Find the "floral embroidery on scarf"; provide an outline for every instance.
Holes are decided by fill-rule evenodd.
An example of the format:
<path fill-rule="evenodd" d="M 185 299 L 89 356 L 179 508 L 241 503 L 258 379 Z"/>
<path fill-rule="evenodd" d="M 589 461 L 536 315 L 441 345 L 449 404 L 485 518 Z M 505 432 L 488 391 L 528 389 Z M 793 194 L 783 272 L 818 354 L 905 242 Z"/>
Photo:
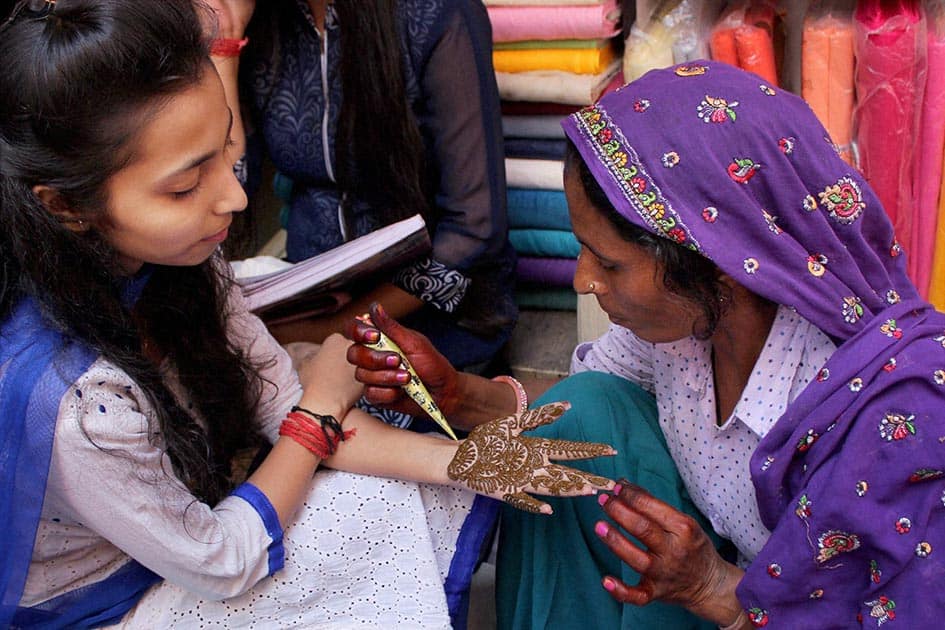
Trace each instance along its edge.
<path fill-rule="evenodd" d="M 727 172 L 733 181 L 744 184 L 748 182 L 763 165 L 756 163 L 751 158 L 733 158 L 732 162 L 727 168 Z"/>
<path fill-rule="evenodd" d="M 795 513 L 800 519 L 805 520 L 811 517 L 812 513 L 812 503 L 805 493 L 798 499 L 795 511 Z"/>
<path fill-rule="evenodd" d="M 822 277 L 825 273 L 828 260 L 826 256 L 821 254 L 811 254 L 807 259 L 807 264 L 808 270 L 814 277 Z"/>
<path fill-rule="evenodd" d="M 917 483 L 941 478 L 945 475 L 945 471 L 937 469 L 927 468 L 920 468 L 910 475 L 908 481 L 911 483 Z"/>
<path fill-rule="evenodd" d="M 739 104 L 737 101 L 728 101 L 722 98 L 713 97 L 706 95 L 697 108 L 697 112 L 700 119 L 707 123 L 723 123 L 730 119 L 733 123 L 736 119 L 736 114 L 734 110 Z"/>
<path fill-rule="evenodd" d="M 776 94 L 775 90 L 768 86 L 767 85 L 761 84 L 759 87 L 761 91 L 765 94 L 770 96 L 774 96 Z"/>
<path fill-rule="evenodd" d="M 860 545 L 860 541 L 858 535 L 836 530 L 831 530 L 822 534 L 818 539 L 818 543 L 819 551 L 817 557 L 818 563 L 823 563 L 832 559 L 842 553 L 846 553 L 856 550 Z"/>
<path fill-rule="evenodd" d="M 907 534 L 911 529 L 912 524 L 910 519 L 906 517 L 901 517 L 895 522 L 895 527 L 896 531 L 900 534 Z"/>
<path fill-rule="evenodd" d="M 763 627 L 768 624 L 769 618 L 767 611 L 758 607 L 753 607 L 746 610 L 747 611 L 749 619 L 755 627 Z"/>
<path fill-rule="evenodd" d="M 895 357 L 890 357 L 885 364 L 882 369 L 887 372 L 891 372 L 896 369 L 897 365 L 897 361 Z"/>
<path fill-rule="evenodd" d="M 581 110 L 576 118 L 580 124 L 582 132 L 590 138 L 598 158 L 608 169 L 635 211 L 654 232 L 690 249 L 702 252 L 699 244 L 648 174 L 635 150 L 627 142 L 620 129 L 614 126 L 609 116 L 597 106 L 590 106 Z"/>
<path fill-rule="evenodd" d="M 767 471 L 774 462 L 775 458 L 771 456 L 766 456 L 765 461 L 761 467 L 761 471 L 763 472 Z"/>
<path fill-rule="evenodd" d="M 880 436 L 887 442 L 904 440 L 907 436 L 916 434 L 915 423 L 915 416 L 896 413 L 886 413 L 880 423 L 879 428 Z"/>
<path fill-rule="evenodd" d="M 769 230 L 774 234 L 779 235 L 783 233 L 783 229 L 778 226 L 776 222 L 778 217 L 770 214 L 766 210 L 762 209 L 762 212 Z"/>
<path fill-rule="evenodd" d="M 718 214 L 718 210 L 714 207 L 710 206 L 703 209 L 702 213 L 702 217 L 705 222 L 709 223 L 713 223 L 717 220 Z"/>
<path fill-rule="evenodd" d="M 895 618 L 895 602 L 891 599 L 885 596 L 880 596 L 878 599 L 865 602 L 865 605 L 870 607 L 870 617 L 877 619 L 877 625 L 881 626 L 885 623 Z"/>
<path fill-rule="evenodd" d="M 634 102 L 633 107 L 634 111 L 638 113 L 643 113 L 648 109 L 650 105 L 650 101 L 646 99 L 638 99 Z"/>
<path fill-rule="evenodd" d="M 751 275 L 756 273 L 760 265 L 757 259 L 749 257 L 744 260 L 743 265 L 745 272 Z"/>
<path fill-rule="evenodd" d="M 863 382 L 862 378 L 858 377 L 854 377 L 849 384 L 849 388 L 852 393 L 857 393 L 861 390 L 863 386 Z"/>
<path fill-rule="evenodd" d="M 771 577 L 776 578 L 780 577 L 782 573 L 782 568 L 779 564 L 775 563 L 770 563 L 767 568 L 767 572 Z"/>
<path fill-rule="evenodd" d="M 886 294 L 885 298 L 887 303 L 891 305 L 894 305 L 900 302 L 901 300 L 900 296 L 896 290 L 890 289 Z"/>
<path fill-rule="evenodd" d="M 708 68 L 707 66 L 700 66 L 696 65 L 694 66 L 682 65 L 675 68 L 675 75 L 682 77 L 686 77 L 703 75 L 707 72 Z"/>
<path fill-rule="evenodd" d="M 805 211 L 810 212 L 817 211 L 818 205 L 815 199 L 812 195 L 808 194 L 804 199 L 802 203 L 802 206 Z"/>
<path fill-rule="evenodd" d="M 843 297 L 844 303 L 842 307 L 842 314 L 844 319 L 847 323 L 854 324 L 863 316 L 864 312 L 860 298 L 853 296 Z"/>
<path fill-rule="evenodd" d="M 812 591 L 809 595 L 809 599 L 816 600 L 821 599 L 824 594 L 824 590 L 819 588 Z"/>
<path fill-rule="evenodd" d="M 823 191 L 819 193 L 820 202 L 826 206 L 829 215 L 841 223 L 846 224 L 854 222 L 859 216 L 866 205 L 863 201 L 862 193 L 856 181 L 849 177 L 842 177 L 836 184 L 829 186 Z"/>
<path fill-rule="evenodd" d="M 799 439 L 796 445 L 796 450 L 800 453 L 804 453 L 808 451 L 815 442 L 819 439 L 820 435 L 815 432 L 813 428 L 812 428 L 807 431 L 807 433 Z"/>
<path fill-rule="evenodd" d="M 793 153 L 796 141 L 794 137 L 783 137 L 779 139 L 778 144 L 781 151 L 786 155 L 790 155 Z"/>
<path fill-rule="evenodd" d="M 901 339 L 903 334 L 901 329 L 897 327 L 895 319 L 889 319 L 880 326 L 880 331 L 888 337 L 896 339 Z"/>
<path fill-rule="evenodd" d="M 945 385 L 945 370 L 940 369 L 933 372 L 933 381 L 937 385 Z"/>
<path fill-rule="evenodd" d="M 900 256 L 902 252 L 902 248 L 898 240 L 894 240 L 890 248 L 890 256 L 894 258 Z"/>
<path fill-rule="evenodd" d="M 670 151 L 663 154 L 661 158 L 661 161 L 664 167 L 672 168 L 678 164 L 680 160 L 679 154 L 674 151 Z"/>
<path fill-rule="evenodd" d="M 926 541 L 922 542 L 918 543 L 915 549 L 915 555 L 920 558 L 924 559 L 928 557 L 932 551 L 932 545 Z"/>
<path fill-rule="evenodd" d="M 861 480 L 856 483 L 855 490 L 858 497 L 864 497 L 868 490 L 868 482 L 864 480 Z"/>
<path fill-rule="evenodd" d="M 824 367 L 819 371 L 815 377 L 818 382 L 824 382 L 828 380 L 830 376 L 830 372 L 829 368 Z"/>
<path fill-rule="evenodd" d="M 870 560 L 870 567 L 869 571 L 870 575 L 870 581 L 874 583 L 879 583 L 883 572 L 879 569 L 878 564 L 876 560 Z"/>
<path fill-rule="evenodd" d="M 945 334 L 933 337 L 935 338 L 932 339 L 942 345 L 943 349 L 945 349 Z"/>

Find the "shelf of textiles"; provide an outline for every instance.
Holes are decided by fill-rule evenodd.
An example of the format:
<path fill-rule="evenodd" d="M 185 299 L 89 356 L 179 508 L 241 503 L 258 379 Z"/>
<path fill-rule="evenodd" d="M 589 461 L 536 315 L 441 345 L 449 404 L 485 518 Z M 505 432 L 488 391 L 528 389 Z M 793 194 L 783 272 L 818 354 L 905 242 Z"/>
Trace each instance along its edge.
<path fill-rule="evenodd" d="M 907 270 L 921 293 L 940 310 L 945 310 L 945 191 L 943 187 L 943 154 L 945 150 L 945 0 L 827 0 L 799 1 L 751 0 L 690 2 L 686 0 L 638 1 L 624 51 L 624 80 L 631 80 L 649 69 L 710 57 L 756 72 L 768 82 L 803 96 L 817 114 L 842 157 L 865 176 L 878 195 L 895 227 L 898 243 L 907 258 Z"/>
<path fill-rule="evenodd" d="M 593 103 L 605 90 L 615 88 L 622 83 L 621 7 L 616 0 L 485 0 L 493 30 L 494 48 L 493 59 L 502 105 L 511 243 L 519 256 L 517 298 L 520 306 L 533 309 L 576 310 L 576 295 L 571 287 L 579 246 L 571 230 L 563 188 L 562 176 L 565 141 L 559 120 L 582 107 Z"/>

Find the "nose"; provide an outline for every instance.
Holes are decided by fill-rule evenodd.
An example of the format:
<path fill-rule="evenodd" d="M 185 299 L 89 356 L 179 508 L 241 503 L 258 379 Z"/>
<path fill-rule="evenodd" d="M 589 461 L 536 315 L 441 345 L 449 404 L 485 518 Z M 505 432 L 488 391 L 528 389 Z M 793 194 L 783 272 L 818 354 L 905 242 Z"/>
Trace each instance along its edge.
<path fill-rule="evenodd" d="M 578 254 L 577 263 L 572 283 L 576 293 L 581 294 L 586 294 L 591 292 L 590 286 L 593 281 L 589 270 L 589 266 L 586 260 L 581 260 L 585 258 Z"/>
<path fill-rule="evenodd" d="M 244 189 L 236 174 L 235 170 L 228 160 L 221 160 L 222 177 L 223 178 L 221 194 L 215 208 L 216 214 L 228 214 L 245 210 L 248 204 L 248 198 Z"/>

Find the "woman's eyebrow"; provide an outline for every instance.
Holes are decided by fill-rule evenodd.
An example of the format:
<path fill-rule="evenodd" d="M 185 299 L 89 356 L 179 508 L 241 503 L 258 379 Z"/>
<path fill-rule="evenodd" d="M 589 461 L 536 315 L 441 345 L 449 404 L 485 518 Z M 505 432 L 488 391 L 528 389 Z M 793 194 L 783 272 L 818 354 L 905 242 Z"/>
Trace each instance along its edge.
<path fill-rule="evenodd" d="M 210 159 L 216 154 L 216 150 L 211 150 L 195 158 L 180 168 L 167 175 L 164 179 L 169 179 L 200 166 L 202 164 Z M 226 133 L 226 137 L 229 138 L 233 125 L 234 118 L 232 110 L 228 108 L 229 116 L 229 121 Z"/>

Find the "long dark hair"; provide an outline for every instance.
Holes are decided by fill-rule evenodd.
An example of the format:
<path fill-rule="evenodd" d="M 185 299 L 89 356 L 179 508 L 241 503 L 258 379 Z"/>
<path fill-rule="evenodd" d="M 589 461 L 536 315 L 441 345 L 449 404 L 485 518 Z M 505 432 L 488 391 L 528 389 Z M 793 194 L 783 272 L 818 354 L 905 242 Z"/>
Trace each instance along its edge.
<path fill-rule="evenodd" d="M 432 227 L 429 209 L 428 182 L 425 178 L 425 155 L 423 139 L 414 114 L 409 107 L 404 78 L 404 56 L 397 18 L 398 0 L 335 0 L 334 7 L 338 16 L 341 35 L 341 69 L 343 100 L 335 149 L 338 181 L 343 190 L 353 191 L 381 211 L 383 223 L 390 223 L 420 212 Z"/>
<path fill-rule="evenodd" d="M 221 264 L 212 260 L 194 267 L 157 267 L 133 309 L 121 295 L 127 282 L 117 263 L 117 255 L 96 227 L 107 222 L 106 183 L 128 162 L 138 127 L 171 97 L 198 83 L 204 72 L 213 72 L 202 28 L 192 0 L 59 0 L 50 14 L 40 19 L 26 10 L 4 27 L 0 40 L 0 210 L 0 316 L 5 319 L 20 300 L 29 296 L 37 302 L 48 321 L 68 338 L 87 345 L 130 376 L 143 390 L 156 411 L 157 423 L 151 434 L 159 432 L 176 473 L 199 498 L 213 505 L 230 491 L 228 459 L 253 433 L 250 422 L 261 391 L 258 372 L 226 338 L 226 292 L 229 286 Z M 153 341 L 177 370 L 195 411 L 207 421 L 204 430 L 175 398 L 142 348 L 144 337 Z M 76 232 L 42 204 L 31 188 L 41 183 L 54 189 L 70 212 L 93 228 Z"/>
<path fill-rule="evenodd" d="M 610 201 L 573 144 L 569 141 L 567 146 L 566 163 L 568 168 L 576 168 L 585 191 L 592 205 L 606 217 L 624 240 L 641 247 L 652 254 L 663 271 L 662 282 L 668 291 L 695 304 L 701 310 L 701 317 L 694 324 L 693 335 L 700 339 L 708 339 L 715 331 L 732 297 L 731 289 L 720 280 L 721 271 L 712 261 L 695 252 L 654 234 L 630 222 L 618 212 Z"/>

